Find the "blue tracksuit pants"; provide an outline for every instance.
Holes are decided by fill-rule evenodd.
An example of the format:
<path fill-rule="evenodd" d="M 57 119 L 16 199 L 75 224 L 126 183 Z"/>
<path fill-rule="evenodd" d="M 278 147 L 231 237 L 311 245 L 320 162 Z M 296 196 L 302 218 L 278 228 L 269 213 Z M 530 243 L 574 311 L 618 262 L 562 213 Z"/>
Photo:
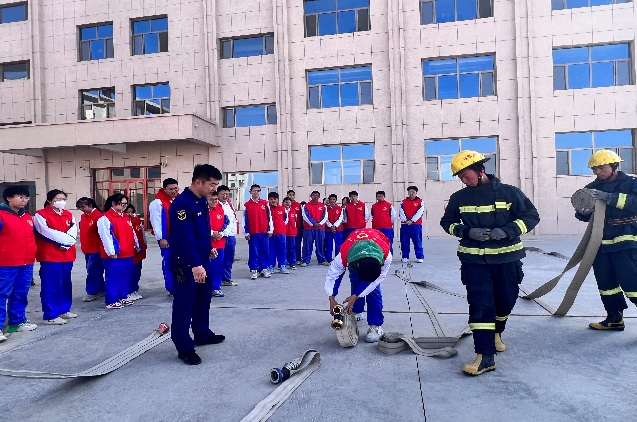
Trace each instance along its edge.
<path fill-rule="evenodd" d="M 340 251 L 340 248 L 344 240 L 342 231 L 337 231 L 333 232 L 330 230 L 325 230 L 325 257 L 327 261 L 332 261 L 333 257 L 337 255 Z"/>
<path fill-rule="evenodd" d="M 105 269 L 105 304 L 112 304 L 126 298 L 129 293 L 129 290 L 132 283 L 132 279 L 134 268 L 133 257 L 128 258 L 114 258 L 116 259 L 106 258 L 103 260 Z"/>
<path fill-rule="evenodd" d="M 90 295 L 95 295 L 101 292 L 104 292 L 104 268 L 102 259 L 100 253 L 92 253 L 90 254 L 85 254 L 85 259 L 87 271 L 86 284 L 86 293 Z"/>
<path fill-rule="evenodd" d="M 293 236 L 286 236 L 286 258 L 289 266 L 295 266 L 297 258 L 296 251 L 297 237 Z"/>
<path fill-rule="evenodd" d="M 394 233 L 394 229 L 392 228 L 380 228 L 376 230 L 378 230 L 382 233 L 388 238 L 390 247 L 390 253 L 391 251 L 393 257 L 393 249 Z"/>
<path fill-rule="evenodd" d="M 223 269 L 222 280 L 227 281 L 232 280 L 232 269 L 235 256 L 236 242 L 236 236 L 226 237 L 226 245 L 224 249 L 224 254 Z"/>
<path fill-rule="evenodd" d="M 208 280 L 210 281 L 212 290 L 219 290 L 221 287 L 225 254 L 225 249 L 217 249 L 218 254 L 215 259 L 209 259 L 206 268 L 205 267 Z"/>
<path fill-rule="evenodd" d="M 384 318 L 382 311 L 383 307 L 381 290 L 379 285 L 371 292 L 363 298 L 358 298 L 352 309 L 354 313 L 362 313 L 364 310 L 365 302 L 367 302 L 367 321 L 369 325 L 383 326 Z M 360 280 L 357 273 L 355 271 L 349 270 L 349 275 L 351 286 L 351 294 L 360 295 L 369 284 Z M 338 289 L 342 280 L 343 276 L 342 274 L 337 280 L 335 284 L 335 289 Z"/>
<path fill-rule="evenodd" d="M 286 250 L 286 236 L 282 234 L 277 235 L 273 234 L 269 239 L 269 267 L 275 267 L 277 263 L 279 268 L 287 265 Z"/>
<path fill-rule="evenodd" d="M 140 263 L 134 263 L 133 266 L 133 270 L 130 287 L 129 286 L 128 293 L 138 292 L 139 288 L 139 282 L 141 278 L 142 268 L 143 264 L 142 266 L 143 261 L 138 262 Z"/>
<path fill-rule="evenodd" d="M 162 258 L 162 270 L 164 278 L 165 284 L 165 288 L 168 292 L 172 293 L 174 282 L 174 277 L 170 269 L 170 261 L 171 257 L 170 248 L 161 248 L 160 251 Z"/>
<path fill-rule="evenodd" d="M 408 224 L 402 224 L 400 230 L 400 238 L 402 254 L 402 258 L 408 259 L 410 254 L 410 241 L 413 242 L 416 259 L 424 259 L 424 253 L 422 241 L 422 225 L 416 224 L 406 225 Z"/>
<path fill-rule="evenodd" d="M 303 233 L 303 226 L 301 223 L 301 227 L 298 228 L 298 231 L 296 239 L 295 254 L 297 261 L 303 260 L 302 259 L 302 253 Z"/>
<path fill-rule="evenodd" d="M 318 228 L 316 229 L 305 229 L 303 232 L 303 263 L 309 264 L 312 256 L 313 244 L 316 248 L 316 256 L 319 264 L 326 261 L 324 254 L 325 232 L 323 228 Z"/>
<path fill-rule="evenodd" d="M 6 317 L 8 313 L 8 325 L 19 325 L 27 320 L 25 311 L 28 303 L 28 294 L 31 281 L 33 277 L 33 264 L 10 267 L 0 267 L 0 331 L 4 325 Z"/>
<path fill-rule="evenodd" d="M 49 320 L 54 319 L 65 313 L 70 311 L 72 303 L 72 292 L 71 273 L 74 262 L 41 262 L 40 265 L 39 275 L 41 280 L 41 290 L 40 294 L 43 311 L 43 320 Z"/>
<path fill-rule="evenodd" d="M 259 234 L 251 234 L 248 242 L 249 244 L 249 253 L 248 264 L 251 271 L 255 270 L 260 271 L 269 267 L 269 243 L 267 233 L 261 233 Z"/>

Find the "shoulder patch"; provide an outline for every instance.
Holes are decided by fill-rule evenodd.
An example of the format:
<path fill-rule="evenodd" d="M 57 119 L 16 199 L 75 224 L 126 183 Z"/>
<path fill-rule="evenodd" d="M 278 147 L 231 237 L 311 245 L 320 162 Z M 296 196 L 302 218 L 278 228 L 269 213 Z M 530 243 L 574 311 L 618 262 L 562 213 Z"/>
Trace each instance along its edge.
<path fill-rule="evenodd" d="M 177 216 L 179 220 L 185 220 L 186 218 L 186 210 L 180 210 L 178 211 L 177 212 Z"/>

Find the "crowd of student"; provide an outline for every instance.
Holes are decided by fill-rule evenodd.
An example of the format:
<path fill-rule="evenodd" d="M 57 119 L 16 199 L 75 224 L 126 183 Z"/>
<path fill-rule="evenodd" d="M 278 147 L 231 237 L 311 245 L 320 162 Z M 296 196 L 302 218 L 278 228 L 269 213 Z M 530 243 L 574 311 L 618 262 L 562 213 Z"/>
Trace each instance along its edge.
<path fill-rule="evenodd" d="M 44 324 L 62 325 L 78 315 L 72 311 L 72 290 L 71 273 L 76 257 L 78 233 L 86 267 L 86 294 L 82 300 L 88 302 L 103 298 L 106 309 L 122 309 L 140 299 L 139 284 L 147 248 L 143 223 L 126 195 L 117 193 L 107 198 L 102 211 L 93 198 L 81 197 L 75 205 L 82 213 L 79 225 L 67 207 L 67 194 L 60 189 L 49 190 L 43 207 L 32 218 L 25 210 L 30 193 L 20 186 L 10 186 L 3 192 L 4 203 L 0 205 L 0 330 L 8 322 L 5 333 L 34 330 L 38 327 L 26 318 L 27 297 L 33 276 L 34 260 L 39 261 L 40 294 Z M 422 233 L 423 200 L 417 197 L 418 188 L 412 185 L 408 189 L 409 196 L 401 202 L 399 213 L 385 198 L 385 192 L 377 191 L 375 203 L 370 207 L 358 199 L 358 193 L 352 190 L 339 206 L 335 193 L 320 202 L 320 192 L 313 191 L 308 202 L 296 202 L 294 190 L 289 190 L 281 205 L 279 193 L 269 192 L 267 200 L 261 198 L 261 186 L 253 185 L 250 190 L 251 197 L 244 205 L 243 234 L 248 241 L 250 278 L 269 277 L 274 273 L 289 274 L 291 270 L 308 266 L 314 251 L 319 265 L 328 266 L 349 234 L 356 229 L 366 227 L 370 219 L 372 227 L 382 232 L 393 243 L 395 218 L 401 221 L 400 236 L 403 262 L 408 260 L 411 240 L 414 247 L 417 262 L 423 262 Z M 239 285 L 232 278 L 237 236 L 241 231 L 227 186 L 220 185 L 208 198 L 213 253 L 207 266 L 214 297 L 224 297 L 223 287 Z M 175 275 L 170 266 L 171 250 L 168 212 L 172 202 L 179 194 L 178 181 L 169 177 L 148 208 L 152 232 L 160 248 L 165 289 L 172 295 Z M 1 330 L 0 341 L 7 340 Z"/>

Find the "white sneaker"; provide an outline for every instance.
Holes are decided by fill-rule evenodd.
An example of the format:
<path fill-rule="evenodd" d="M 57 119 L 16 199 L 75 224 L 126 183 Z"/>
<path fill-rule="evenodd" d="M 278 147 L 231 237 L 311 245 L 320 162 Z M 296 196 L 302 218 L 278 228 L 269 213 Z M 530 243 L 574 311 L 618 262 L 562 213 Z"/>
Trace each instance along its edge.
<path fill-rule="evenodd" d="M 50 320 L 44 320 L 43 323 L 47 325 L 62 325 L 66 324 L 66 321 L 60 317 L 55 318 Z"/>
<path fill-rule="evenodd" d="M 384 332 L 381 326 L 371 325 L 368 330 L 365 340 L 368 343 L 374 343 L 378 342 L 379 338 L 383 335 Z"/>
<path fill-rule="evenodd" d="M 280 270 L 281 273 L 284 274 L 290 274 L 289 269 L 288 271 L 287 267 L 283 266 Z"/>
<path fill-rule="evenodd" d="M 238 283 L 235 282 L 231 280 L 225 280 L 220 284 L 223 286 L 238 286 Z"/>
<path fill-rule="evenodd" d="M 406 263 L 408 262 L 408 258 L 403 258 L 402 257 L 401 262 Z"/>
<path fill-rule="evenodd" d="M 74 313 L 70 312 L 67 312 L 58 316 L 63 319 L 69 319 L 76 318 L 78 315 Z"/>
<path fill-rule="evenodd" d="M 266 278 L 272 277 L 271 276 L 271 274 L 269 270 L 265 269 L 264 268 L 261 272 L 261 275 Z"/>
<path fill-rule="evenodd" d="M 417 259 L 416 262 L 418 263 L 422 263 L 425 261 L 422 259 Z"/>
<path fill-rule="evenodd" d="M 23 332 L 32 331 L 36 329 L 38 325 L 31 323 L 28 320 L 18 325 L 14 329 L 13 327 L 12 332 Z"/>
<path fill-rule="evenodd" d="M 85 302 L 90 302 L 98 299 L 102 297 L 104 297 L 104 293 L 97 293 L 99 294 L 91 295 L 93 294 L 88 294 L 82 298 L 82 301 Z"/>
<path fill-rule="evenodd" d="M 0 330 L 0 342 L 3 342 L 7 340 L 7 338 Z"/>
<path fill-rule="evenodd" d="M 124 306 L 118 301 L 116 302 L 111 304 L 107 304 L 106 307 L 108 309 L 122 309 Z"/>
<path fill-rule="evenodd" d="M 308 264 L 304 262 L 303 262 L 299 265 L 302 267 L 307 267 Z"/>
<path fill-rule="evenodd" d="M 251 275 L 250 279 L 252 280 L 256 280 L 258 277 L 258 271 L 256 270 L 251 270 Z"/>
<path fill-rule="evenodd" d="M 134 298 L 133 300 L 138 300 L 143 298 L 144 297 L 137 292 L 139 291 L 136 291 L 131 294 L 135 297 Z"/>
<path fill-rule="evenodd" d="M 222 290 L 218 289 L 220 290 L 213 290 L 212 296 L 215 297 L 224 297 L 225 295 L 222 291 Z"/>
<path fill-rule="evenodd" d="M 360 321 L 364 319 L 364 313 L 362 312 L 360 313 L 355 313 L 355 317 L 356 321 Z"/>

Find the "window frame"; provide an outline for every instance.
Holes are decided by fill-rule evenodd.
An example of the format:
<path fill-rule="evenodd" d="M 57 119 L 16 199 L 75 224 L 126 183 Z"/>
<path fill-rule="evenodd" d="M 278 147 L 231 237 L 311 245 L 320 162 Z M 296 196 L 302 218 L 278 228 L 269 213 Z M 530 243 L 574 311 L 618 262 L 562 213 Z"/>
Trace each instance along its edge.
<path fill-rule="evenodd" d="M 375 143 L 370 143 L 343 144 L 331 145 L 310 145 L 309 148 L 308 158 L 309 180 L 311 186 L 318 186 L 322 185 L 329 186 L 348 184 L 375 184 L 376 166 L 375 154 L 376 152 Z M 360 145 L 372 146 L 373 150 L 373 156 L 370 158 L 357 158 L 343 159 L 343 151 L 345 147 L 354 146 L 362 146 Z M 323 148 L 326 147 L 339 147 L 340 151 L 340 159 L 318 160 L 312 160 L 311 156 L 312 148 Z M 360 170 L 359 174 L 360 178 L 359 182 L 344 182 L 345 174 L 345 162 L 356 162 L 356 161 L 360 162 Z M 337 183 L 325 183 L 325 163 L 340 163 L 340 181 Z M 321 183 L 314 183 L 312 164 L 316 163 L 321 163 Z M 365 182 L 365 162 L 372 162 L 372 168 L 371 181 Z"/>
<path fill-rule="evenodd" d="M 339 67 L 312 69 L 306 70 L 306 94 L 307 98 L 306 105 L 307 109 L 317 109 L 349 107 L 359 107 L 374 104 L 373 75 L 373 68 L 371 64 L 366 64 L 362 65 L 348 66 Z M 345 69 L 366 68 L 370 68 L 371 79 L 367 80 L 364 80 L 341 82 L 341 70 Z M 339 81 L 321 84 L 314 84 L 310 85 L 309 80 L 309 73 L 317 71 L 328 71 L 331 70 L 338 70 L 338 80 Z M 353 84 L 357 83 L 358 97 L 358 105 L 342 105 L 341 85 Z M 323 86 L 338 86 L 338 106 L 328 107 L 323 107 Z M 361 84 L 369 84 L 370 98 L 370 102 L 363 103 Z M 317 87 L 318 91 L 318 107 L 312 107 L 310 90 Z"/>
<path fill-rule="evenodd" d="M 112 21 L 105 21 L 107 22 L 94 23 L 77 26 L 78 32 L 78 62 L 84 62 L 98 60 L 114 59 L 114 26 Z M 92 58 L 92 43 L 97 41 L 104 42 L 104 57 L 96 59 Z M 95 28 L 97 38 L 85 40 L 82 39 L 82 30 L 89 28 Z M 107 26 L 111 25 L 111 37 L 100 38 L 99 36 L 98 27 Z M 90 58 L 83 60 L 82 55 L 83 50 L 82 48 L 84 44 L 88 44 L 88 53 Z M 109 50 L 109 45 L 108 40 L 110 40 L 110 46 L 112 54 L 112 58 L 108 56 Z"/>
<path fill-rule="evenodd" d="M 28 60 L 21 60 L 19 61 L 0 63 L 0 82 L 13 81 L 25 80 L 29 80 L 31 75 L 30 66 L 30 61 Z M 5 79 L 4 74 L 4 67 L 8 65 L 18 65 L 20 64 L 25 64 L 26 66 L 26 78 L 10 79 Z"/>
<path fill-rule="evenodd" d="M 429 182 L 447 182 L 455 180 L 455 175 L 450 179 L 441 179 L 441 157 L 452 157 L 459 152 L 465 150 L 462 146 L 463 141 L 471 141 L 483 139 L 493 139 L 495 142 L 495 152 L 479 152 L 486 157 L 491 157 L 491 159 L 487 165 L 494 165 L 493 173 L 497 176 L 500 168 L 499 163 L 500 154 L 499 149 L 500 144 L 498 135 L 494 135 L 492 136 L 480 136 L 456 138 L 441 138 L 425 139 L 424 143 L 425 167 L 425 180 Z M 458 141 L 459 148 L 457 152 L 446 154 L 438 154 L 428 155 L 426 150 L 427 146 L 427 142 L 446 141 L 454 141 Z M 432 171 L 429 167 L 429 159 L 436 159 L 436 167 L 437 179 L 431 179 L 429 176 Z"/>
<path fill-rule="evenodd" d="M 0 5 L 0 25 L 5 24 L 15 23 L 28 21 L 29 17 L 28 2 L 16 2 L 14 3 L 9 3 Z M 25 19 L 17 21 L 3 22 L 2 19 L 2 9 L 16 7 L 18 6 L 23 6 L 24 8 Z"/>
<path fill-rule="evenodd" d="M 276 103 L 270 103 L 266 104 L 259 104 L 239 106 L 227 107 L 222 107 L 221 114 L 222 128 L 252 127 L 261 126 L 276 125 L 278 120 L 278 113 L 276 107 Z M 255 107 L 263 107 L 265 124 L 261 125 L 239 126 L 236 125 L 236 120 L 237 116 L 236 109 L 254 108 Z M 232 125 L 228 125 L 228 113 L 232 111 Z M 270 109 L 271 111 L 274 107 L 274 114 L 270 114 Z M 270 117 L 274 116 L 274 122 Z"/>
<path fill-rule="evenodd" d="M 130 40 L 130 46 L 131 56 L 139 56 L 153 54 L 165 53 L 169 52 L 169 40 L 168 36 L 169 32 L 169 23 L 167 15 L 159 15 L 157 16 L 136 18 L 130 20 L 130 29 L 131 33 Z M 145 52 L 145 36 L 148 34 L 157 34 L 158 40 L 158 51 L 149 53 Z M 166 19 L 166 23 L 167 29 L 159 31 L 152 31 L 152 20 Z M 149 32 L 135 33 L 134 26 L 136 22 L 144 22 L 149 21 Z M 135 41 L 136 37 L 141 37 L 141 42 L 142 52 L 136 54 L 135 49 L 136 46 Z M 160 33 L 166 33 L 166 50 L 161 52 L 161 40 Z"/>
<path fill-rule="evenodd" d="M 133 116 L 146 116 L 157 115 L 170 114 L 171 112 L 170 108 L 172 107 L 171 100 L 172 91 L 169 82 L 157 82 L 155 83 L 150 83 L 144 84 L 132 85 L 132 103 Z M 142 87 L 151 87 L 154 96 L 154 87 L 162 85 L 167 85 L 169 90 L 169 97 L 152 97 L 147 99 L 143 99 L 137 100 L 136 89 Z M 160 113 L 154 113 L 146 114 L 147 106 L 149 100 L 159 100 L 159 107 Z M 143 106 L 144 114 L 137 114 L 137 103 L 142 101 L 144 102 L 144 108 Z M 169 110 L 166 112 L 163 111 L 163 101 L 167 99 L 168 100 Z"/>
<path fill-rule="evenodd" d="M 588 52 L 588 62 L 576 62 L 555 64 L 555 60 L 552 56 L 553 68 L 553 91 L 560 91 L 596 88 L 605 88 L 631 85 L 635 85 L 634 64 L 634 60 L 632 56 L 633 42 L 612 42 L 614 43 L 595 44 L 591 44 L 565 47 L 561 48 L 553 48 L 552 53 L 559 50 L 566 50 L 578 48 L 587 48 Z M 618 45 L 627 45 L 628 57 L 624 59 L 602 60 L 593 61 L 592 56 L 592 47 L 615 46 Z M 613 85 L 595 87 L 593 84 L 593 64 L 598 63 L 613 63 Z M 589 86 L 580 88 L 571 88 L 569 85 L 569 66 L 586 65 L 589 67 Z M 618 73 L 617 69 L 618 63 L 624 63 L 628 63 L 628 83 L 623 85 L 618 85 Z M 564 88 L 556 88 L 555 77 L 557 68 L 563 69 L 564 77 Z"/>
<path fill-rule="evenodd" d="M 556 132 L 554 138 L 554 143 L 556 155 L 555 160 L 556 177 L 593 176 L 592 172 L 585 174 L 574 174 L 572 168 L 573 159 L 572 158 L 572 151 L 591 151 L 591 154 L 601 149 L 607 149 L 615 152 L 621 156 L 620 149 L 631 149 L 632 165 L 633 167 L 632 172 L 625 172 L 629 174 L 635 174 L 637 171 L 636 157 L 637 159 L 637 128 L 625 128 L 623 129 L 615 129 L 567 132 Z M 611 146 L 595 147 L 595 136 L 597 133 L 614 132 L 618 132 L 621 131 L 631 131 L 631 146 Z M 591 132 L 591 147 L 563 148 L 557 148 L 557 139 L 558 135 L 577 134 L 586 134 Z M 558 159 L 558 153 L 566 153 L 568 174 L 559 173 L 558 168 L 559 164 Z M 620 163 L 618 170 L 623 171 Z"/>
<path fill-rule="evenodd" d="M 371 7 L 371 0 L 368 0 L 368 4 L 367 7 L 358 7 L 339 9 L 338 4 L 340 0 L 334 0 L 337 7 L 333 10 L 320 12 L 307 13 L 305 8 L 306 4 L 306 0 L 303 0 L 303 11 L 304 33 L 304 38 L 345 34 L 349 34 L 359 32 L 371 31 L 371 15 L 370 11 Z M 355 13 L 355 20 L 354 24 L 355 30 L 352 32 L 339 32 L 338 17 L 339 13 L 348 12 L 352 11 Z M 321 35 L 319 29 L 320 26 L 319 21 L 319 15 L 335 14 L 335 24 L 336 32 L 333 34 L 329 34 Z M 359 20 L 359 11 L 366 10 L 367 16 L 367 29 L 359 29 L 361 26 Z M 316 33 L 312 35 L 308 35 L 308 19 L 314 19 L 314 28 L 316 29 Z"/>
<path fill-rule="evenodd" d="M 611 0 L 608 3 L 604 4 L 595 5 L 591 5 L 591 0 L 587 0 L 588 5 L 584 6 L 568 7 L 567 4 L 567 0 L 551 0 L 551 11 L 567 10 L 576 9 L 586 7 L 593 7 L 610 5 L 619 4 L 624 4 L 632 2 L 632 0 L 625 1 Z M 555 8 L 554 6 L 556 2 L 560 2 L 563 6 L 559 8 Z"/>
<path fill-rule="evenodd" d="M 477 98 L 495 96 L 497 97 L 497 73 L 496 52 L 486 54 L 432 58 L 426 58 L 421 60 L 422 85 L 422 97 L 424 101 L 438 101 L 459 99 L 466 98 Z M 467 72 L 467 71 L 460 72 L 460 60 L 468 58 L 477 58 L 480 57 L 492 57 L 493 63 L 493 70 L 483 70 Z M 444 60 L 456 60 L 456 73 L 437 74 L 429 75 L 425 74 L 425 62 L 432 62 L 441 61 Z M 461 96 L 461 86 L 460 75 L 478 74 L 478 88 L 479 96 L 465 97 Z M 444 76 L 452 76 L 456 75 L 456 87 L 457 97 L 440 99 L 439 77 Z M 492 74 L 492 93 L 488 95 L 483 95 L 483 79 L 485 74 Z M 435 98 L 427 98 L 427 91 L 426 89 L 427 79 L 434 79 Z"/>
<path fill-rule="evenodd" d="M 261 193 L 260 198 L 267 200 L 268 193 L 273 192 L 278 192 L 279 186 L 279 174 L 278 170 L 265 170 L 258 172 L 231 172 L 223 173 L 224 184 L 230 189 L 230 196 L 229 201 L 233 204 L 235 211 L 244 210 L 243 206 L 246 201 L 250 199 L 249 188 L 255 181 L 255 175 L 272 174 L 276 174 L 277 180 L 276 185 L 267 185 L 258 181 L 255 182 L 261 186 Z M 242 192 L 246 190 L 248 192 Z"/>
<path fill-rule="evenodd" d="M 116 95 L 115 87 L 103 87 L 99 88 L 92 88 L 79 90 L 79 100 L 80 120 L 104 120 L 93 117 L 92 119 L 88 119 L 85 114 L 89 107 L 92 111 L 94 105 L 101 104 L 105 105 L 107 117 L 103 118 L 105 119 L 116 118 L 116 113 L 115 108 L 117 93 Z M 83 96 L 85 92 L 96 91 L 94 90 L 101 91 L 98 94 L 98 102 L 89 104 L 84 104 Z M 115 98 L 111 101 L 101 101 L 101 92 L 105 90 L 112 90 Z M 108 106 L 112 104 L 112 116 L 110 113 L 111 108 Z"/>
<path fill-rule="evenodd" d="M 219 38 L 219 54 L 220 60 L 224 60 L 237 58 L 254 57 L 267 55 L 274 54 L 275 45 L 276 47 L 274 33 L 265 33 L 263 34 L 253 35 L 236 37 L 226 38 Z M 247 56 L 235 57 L 234 45 L 235 41 L 239 40 L 250 39 L 254 38 L 262 38 L 262 53 L 254 55 Z M 230 42 L 230 57 L 224 57 L 224 43 Z M 268 39 L 272 39 L 272 51 L 268 53 Z"/>
<path fill-rule="evenodd" d="M 466 19 L 458 20 L 458 0 L 454 0 L 454 21 L 437 22 L 436 17 L 436 4 L 438 0 L 419 0 L 419 6 L 420 24 L 423 25 L 441 24 L 448 23 L 482 19 L 491 18 L 494 16 L 494 0 L 475 0 L 476 19 Z M 423 21 L 423 3 L 432 3 L 432 13 L 433 21 L 425 23 Z M 480 1 L 489 1 L 491 14 L 488 16 L 480 16 Z"/>

